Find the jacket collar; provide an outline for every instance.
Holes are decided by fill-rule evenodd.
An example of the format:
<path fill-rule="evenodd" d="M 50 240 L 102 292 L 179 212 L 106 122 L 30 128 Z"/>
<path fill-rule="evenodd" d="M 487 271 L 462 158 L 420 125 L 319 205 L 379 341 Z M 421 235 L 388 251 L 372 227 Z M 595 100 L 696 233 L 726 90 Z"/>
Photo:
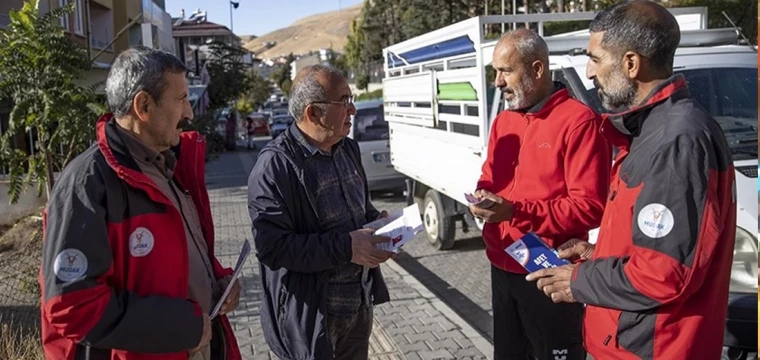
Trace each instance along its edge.
<path fill-rule="evenodd" d="M 146 175 L 142 173 L 139 166 L 131 154 L 119 130 L 113 114 L 108 113 L 101 116 L 97 122 L 96 127 L 97 142 L 100 149 L 110 167 L 122 178 L 130 182 L 132 186 L 141 187 L 149 186 L 156 187 L 153 183 Z M 181 167 L 183 163 L 188 161 L 187 157 L 181 157 L 180 148 L 186 148 L 191 153 L 193 153 L 192 148 L 198 144 L 199 134 L 196 132 L 181 133 L 179 144 L 171 149 L 177 161 L 176 167 Z M 205 158 L 200 160 L 205 162 Z"/>
<path fill-rule="evenodd" d="M 330 156 L 331 154 L 323 151 L 313 144 L 308 141 L 301 130 L 300 130 L 295 122 L 289 126 L 288 130 L 293 138 L 299 146 L 303 152 L 304 157 L 307 158 L 311 157 L 319 153 L 323 155 Z M 344 140 L 342 138 L 337 144 L 333 146 L 333 152 L 339 148 L 342 144 Z"/>
<path fill-rule="evenodd" d="M 613 145 L 620 146 L 627 145 L 632 137 L 638 136 L 644 123 L 652 109 L 668 100 L 679 100 L 690 96 L 685 77 L 681 74 L 676 74 L 654 88 L 641 103 L 634 107 L 625 111 L 617 113 L 609 113 L 603 115 L 603 122 L 600 130 L 608 139 Z"/>
<path fill-rule="evenodd" d="M 552 109 L 557 105 L 569 97 L 569 93 L 564 84 L 560 82 L 554 82 L 554 92 L 549 96 L 545 98 L 536 104 L 526 109 L 517 110 L 515 111 L 530 115 L 537 116 L 541 116 Z"/>

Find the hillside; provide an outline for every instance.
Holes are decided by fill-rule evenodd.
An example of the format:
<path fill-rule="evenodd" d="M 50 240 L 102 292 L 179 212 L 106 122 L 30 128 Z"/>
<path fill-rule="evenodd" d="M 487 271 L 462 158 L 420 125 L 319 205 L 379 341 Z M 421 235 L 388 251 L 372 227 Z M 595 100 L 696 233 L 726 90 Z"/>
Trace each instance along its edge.
<path fill-rule="evenodd" d="M 264 59 L 292 53 L 301 54 L 332 46 L 333 50 L 340 50 L 345 46 L 350 30 L 350 24 L 361 13 L 362 3 L 340 10 L 313 15 L 299 20 L 287 27 L 276 30 L 248 41 L 243 42 L 243 46 L 247 49 L 254 52 L 258 58 Z M 264 48 L 267 42 L 276 42 L 275 46 L 269 49 Z"/>

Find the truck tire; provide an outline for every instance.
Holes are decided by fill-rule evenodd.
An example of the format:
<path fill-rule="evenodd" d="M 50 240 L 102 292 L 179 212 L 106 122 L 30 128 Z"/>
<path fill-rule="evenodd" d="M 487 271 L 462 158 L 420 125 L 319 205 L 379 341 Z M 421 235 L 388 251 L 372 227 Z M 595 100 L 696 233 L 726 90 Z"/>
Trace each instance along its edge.
<path fill-rule="evenodd" d="M 423 216 L 423 224 L 427 234 L 430 243 L 436 250 L 445 250 L 449 249 L 454 245 L 455 239 L 455 232 L 456 218 L 449 216 L 445 216 L 445 211 L 440 197 L 441 195 L 436 191 L 431 189 L 427 191 L 424 199 Z"/>

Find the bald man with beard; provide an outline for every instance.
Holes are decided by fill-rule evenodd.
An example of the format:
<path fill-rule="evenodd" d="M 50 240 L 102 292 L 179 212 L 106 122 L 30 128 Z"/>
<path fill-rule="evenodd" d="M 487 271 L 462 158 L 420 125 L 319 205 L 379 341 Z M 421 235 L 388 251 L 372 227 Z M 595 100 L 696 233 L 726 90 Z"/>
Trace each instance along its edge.
<path fill-rule="evenodd" d="M 562 84 L 553 82 L 550 74 L 547 44 L 532 30 L 520 29 L 506 34 L 495 47 L 493 65 L 497 72 L 495 84 L 503 92 L 507 107 L 494 121 L 490 132 L 488 154 L 474 195 L 491 200 L 495 204 L 487 208 L 471 206 L 472 215 L 486 220 L 483 232 L 487 255 L 492 265 L 491 278 L 494 319 L 494 359 L 583 360 L 586 355 L 582 345 L 581 329 L 583 309 L 582 304 L 555 304 L 525 278 L 527 271 L 504 250 L 531 230 L 551 246 L 556 247 L 573 238 L 587 238 L 589 231 L 599 226 L 607 193 L 611 160 L 611 148 L 599 134 L 600 118 L 592 109 L 573 98 Z"/>

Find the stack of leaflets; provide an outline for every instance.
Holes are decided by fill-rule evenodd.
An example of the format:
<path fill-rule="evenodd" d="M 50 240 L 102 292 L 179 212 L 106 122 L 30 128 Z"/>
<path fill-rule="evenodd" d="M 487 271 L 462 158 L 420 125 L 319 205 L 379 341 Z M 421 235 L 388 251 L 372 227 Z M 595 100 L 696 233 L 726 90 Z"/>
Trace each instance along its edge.
<path fill-rule="evenodd" d="M 251 251 L 251 246 L 249 240 L 245 239 L 240 253 L 237 262 L 232 278 L 227 285 L 224 292 L 211 313 L 209 318 L 213 319 L 217 316 L 223 304 L 226 300 L 236 280 L 239 276 L 242 270 L 242 268 Z"/>
<path fill-rule="evenodd" d="M 557 251 L 546 244 L 542 239 L 532 232 L 528 232 L 522 237 L 506 248 L 505 251 L 528 271 L 532 273 L 541 269 L 558 267 L 563 265 L 570 264 L 567 260 L 560 258 Z"/>
<path fill-rule="evenodd" d="M 375 244 L 379 249 L 398 253 L 398 249 L 411 239 L 424 228 L 417 204 L 391 212 L 388 217 L 382 218 L 364 225 L 363 227 L 376 229 L 375 235 L 389 236 L 392 240 L 385 243 Z"/>

